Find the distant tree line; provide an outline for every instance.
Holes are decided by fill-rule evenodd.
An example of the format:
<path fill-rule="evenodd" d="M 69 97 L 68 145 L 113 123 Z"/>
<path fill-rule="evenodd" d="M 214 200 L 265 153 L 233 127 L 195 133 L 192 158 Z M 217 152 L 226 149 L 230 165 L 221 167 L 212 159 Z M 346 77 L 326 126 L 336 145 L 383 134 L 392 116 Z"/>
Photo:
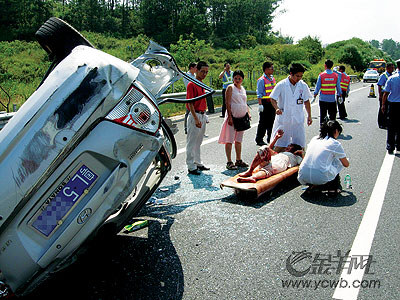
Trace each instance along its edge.
<path fill-rule="evenodd" d="M 24 40 L 32 40 L 37 29 L 51 16 L 59 17 L 67 22 L 80 31 L 88 31 L 101 33 L 120 38 L 127 38 L 141 34 L 145 35 L 166 46 L 177 42 L 181 36 L 185 39 L 189 38 L 191 34 L 195 38 L 206 41 L 216 47 L 222 47 L 228 49 L 254 46 L 258 44 L 272 44 L 274 35 L 271 31 L 271 26 L 273 14 L 282 0 L 197 0 L 193 1 L 185 0 L 0 0 L 0 40 L 9 41 L 17 39 Z M 290 38 L 285 38 L 288 44 L 294 41 Z"/>
<path fill-rule="evenodd" d="M 400 43 L 395 41 L 392 39 L 383 39 L 383 41 L 381 43 L 377 40 L 371 40 L 370 43 L 372 46 L 378 49 L 380 49 L 388 54 L 395 60 L 400 59 Z"/>

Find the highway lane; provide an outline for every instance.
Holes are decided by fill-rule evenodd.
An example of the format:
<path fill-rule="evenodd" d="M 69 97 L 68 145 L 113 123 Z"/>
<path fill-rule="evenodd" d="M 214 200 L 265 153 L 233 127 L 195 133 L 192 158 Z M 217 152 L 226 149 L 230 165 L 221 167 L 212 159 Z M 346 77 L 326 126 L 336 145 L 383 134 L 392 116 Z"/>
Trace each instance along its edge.
<path fill-rule="evenodd" d="M 342 294 L 343 299 L 399 299 L 399 282 L 398 229 L 399 219 L 398 196 L 399 156 L 393 157 L 391 172 L 383 171 L 388 177 L 387 191 L 380 191 L 383 201 L 382 209 L 376 228 L 372 233 L 371 250 L 361 244 L 361 250 L 353 246 L 386 155 L 385 147 L 386 131 L 377 128 L 377 98 L 367 98 L 370 85 L 360 83 L 352 85 L 352 92 L 346 103 L 349 119 L 343 122 L 344 132 L 339 138 L 350 160 L 350 167 L 341 174 L 351 174 L 353 188 L 345 191 L 336 200 L 325 197 L 305 197 L 303 188 L 294 180 L 289 180 L 268 194 L 255 201 L 239 200 L 230 189 L 220 190 L 219 185 L 223 180 L 237 173 L 225 169 L 224 147 L 216 142 L 222 121 L 217 114 L 211 115 L 202 152 L 204 163 L 212 169 L 199 176 L 188 176 L 185 161 L 185 136 L 182 129 L 183 121 L 175 122 L 180 130 L 176 135 L 179 153 L 173 164 L 173 168 L 155 195 L 159 203 L 145 205 L 138 218 L 150 220 L 149 227 L 130 234 L 122 232 L 114 238 L 101 244 L 97 256 L 93 252 L 64 273 L 60 274 L 44 285 L 33 295 L 53 295 L 67 282 L 71 282 L 80 295 L 89 299 L 332 299 L 335 292 L 335 283 L 344 283 L 339 265 L 348 250 L 357 249 L 346 261 L 345 268 L 353 273 L 357 266 L 349 263 L 359 263 L 362 255 L 372 255 L 371 266 L 358 280 L 371 288 L 357 289 L 355 297 L 350 291 Z M 245 133 L 243 147 L 243 159 L 249 163 L 257 148 L 254 141 L 258 118 L 257 105 L 252 105 L 253 127 Z M 307 140 L 318 133 L 318 106 L 316 102 L 312 107 L 314 123 L 306 130 Z M 297 277 L 291 273 L 302 270 L 309 270 L 304 275 Z M 294 256 L 300 254 L 300 261 L 293 263 Z M 368 225 L 372 222 L 368 219 L 364 219 Z M 303 251 L 309 255 L 301 256 Z"/>

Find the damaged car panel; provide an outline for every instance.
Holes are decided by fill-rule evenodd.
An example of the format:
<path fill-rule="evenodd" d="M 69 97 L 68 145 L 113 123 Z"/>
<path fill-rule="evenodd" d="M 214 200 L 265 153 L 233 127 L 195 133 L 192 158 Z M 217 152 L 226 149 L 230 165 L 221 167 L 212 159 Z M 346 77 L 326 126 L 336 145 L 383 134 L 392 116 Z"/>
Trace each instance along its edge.
<path fill-rule="evenodd" d="M 117 231 L 136 214 L 157 188 L 171 167 L 171 160 L 176 154 L 176 144 L 172 133 L 159 112 L 157 100 L 170 84 L 184 76 L 167 50 L 152 42 L 146 53 L 130 63 L 125 62 L 85 44 L 77 45 L 53 66 L 40 86 L 22 106 L 0 133 L 0 174 L 3 183 L 0 192 L 0 272 L 2 284 L 19 295 L 27 294 L 52 273 L 70 264 L 92 238 L 105 226 L 111 226 Z M 207 89 L 209 95 L 214 92 L 202 83 L 191 79 Z M 193 101 L 197 99 L 169 99 L 180 102 Z M 62 26 L 62 20 L 51 20 Z"/>

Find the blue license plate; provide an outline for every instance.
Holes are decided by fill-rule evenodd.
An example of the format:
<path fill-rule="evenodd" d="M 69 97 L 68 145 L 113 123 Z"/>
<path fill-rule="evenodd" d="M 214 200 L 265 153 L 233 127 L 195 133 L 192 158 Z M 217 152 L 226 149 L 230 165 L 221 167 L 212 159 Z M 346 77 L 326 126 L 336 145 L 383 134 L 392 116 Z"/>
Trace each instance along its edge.
<path fill-rule="evenodd" d="M 38 213 L 36 215 L 36 219 L 32 222 L 32 226 L 47 237 L 53 232 L 56 227 L 62 224 L 62 220 L 79 201 L 83 196 L 83 195 L 88 193 L 90 188 L 96 180 L 98 176 L 86 166 L 82 165 L 77 172 L 67 177 L 48 197 Z"/>

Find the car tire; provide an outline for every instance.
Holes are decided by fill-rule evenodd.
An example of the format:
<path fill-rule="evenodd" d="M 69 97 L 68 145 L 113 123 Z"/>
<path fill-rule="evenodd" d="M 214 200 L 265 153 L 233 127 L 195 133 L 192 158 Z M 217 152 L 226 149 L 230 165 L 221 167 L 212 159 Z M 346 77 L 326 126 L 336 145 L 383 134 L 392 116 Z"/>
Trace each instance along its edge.
<path fill-rule="evenodd" d="M 162 119 L 161 126 L 161 128 L 163 132 L 163 134 L 167 141 L 166 140 L 167 147 L 170 149 L 167 149 L 169 152 L 172 159 L 173 159 L 176 157 L 177 153 L 177 146 L 175 138 L 173 133 L 167 124 L 164 119 Z"/>
<path fill-rule="evenodd" d="M 52 60 L 53 59 L 59 62 L 67 56 L 76 46 L 83 45 L 95 48 L 90 42 L 86 39 L 76 30 L 70 25 L 64 21 L 60 19 L 55 17 L 51 17 L 38 29 L 35 35 L 39 43 L 43 48 L 50 56 Z"/>

